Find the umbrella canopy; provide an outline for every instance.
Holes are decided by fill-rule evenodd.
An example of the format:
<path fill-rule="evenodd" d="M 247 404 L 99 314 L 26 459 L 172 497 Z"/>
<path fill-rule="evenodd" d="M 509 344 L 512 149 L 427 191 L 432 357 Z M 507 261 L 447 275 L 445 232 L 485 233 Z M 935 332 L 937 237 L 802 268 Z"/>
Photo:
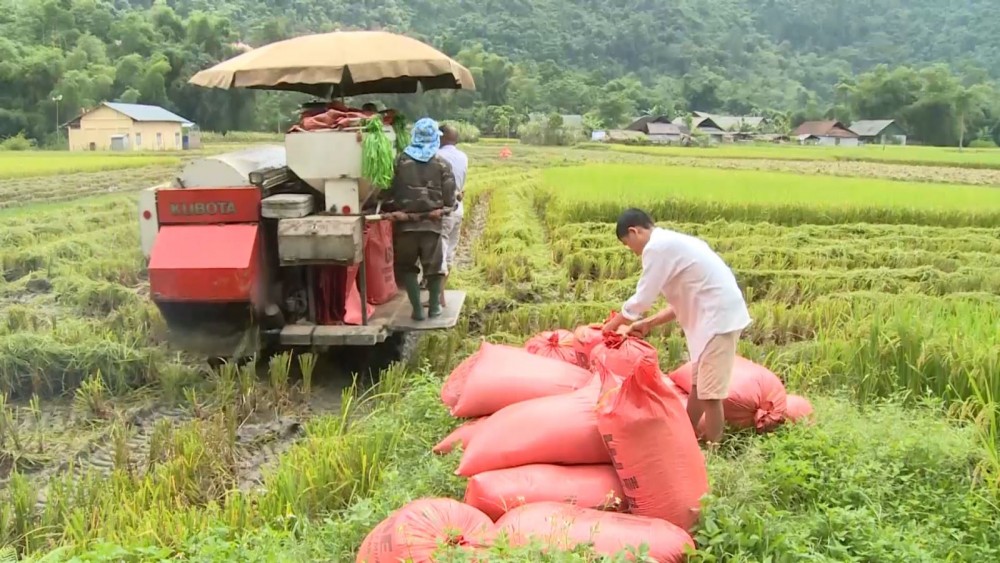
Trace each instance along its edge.
<path fill-rule="evenodd" d="M 424 90 L 441 89 L 475 90 L 472 74 L 468 69 L 429 45 L 406 36 L 380 31 L 352 31 L 309 35 L 277 42 L 244 53 L 195 74 L 189 82 L 196 85 L 215 88 L 247 88 L 296 91 L 322 97 L 418 92 L 418 86 Z"/>

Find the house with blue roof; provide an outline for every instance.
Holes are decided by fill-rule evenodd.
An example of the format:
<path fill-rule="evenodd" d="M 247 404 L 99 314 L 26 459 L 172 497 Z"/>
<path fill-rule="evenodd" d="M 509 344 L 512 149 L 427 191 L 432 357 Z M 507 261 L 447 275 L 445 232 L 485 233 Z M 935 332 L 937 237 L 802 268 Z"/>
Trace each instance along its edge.
<path fill-rule="evenodd" d="M 74 151 L 159 151 L 186 150 L 200 146 L 199 132 L 196 126 L 189 120 L 158 106 L 110 102 L 105 102 L 84 113 L 64 125 L 68 131 L 69 150 Z"/>

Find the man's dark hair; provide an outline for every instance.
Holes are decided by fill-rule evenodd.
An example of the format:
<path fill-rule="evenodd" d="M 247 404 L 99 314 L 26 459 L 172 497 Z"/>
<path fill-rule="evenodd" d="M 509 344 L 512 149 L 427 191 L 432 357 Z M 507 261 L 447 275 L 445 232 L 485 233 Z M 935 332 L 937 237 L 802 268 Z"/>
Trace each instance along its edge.
<path fill-rule="evenodd" d="M 652 219 L 645 211 L 635 208 L 630 208 L 621 213 L 617 221 L 616 233 L 619 240 L 624 239 L 628 234 L 629 228 L 636 227 L 650 229 L 654 228 L 655 224 Z"/>

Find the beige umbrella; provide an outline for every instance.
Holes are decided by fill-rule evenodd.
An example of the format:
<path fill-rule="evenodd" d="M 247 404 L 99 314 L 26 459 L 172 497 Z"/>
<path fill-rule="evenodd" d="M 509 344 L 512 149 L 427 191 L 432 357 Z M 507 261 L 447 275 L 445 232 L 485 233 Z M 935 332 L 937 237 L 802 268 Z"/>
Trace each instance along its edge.
<path fill-rule="evenodd" d="M 273 43 L 244 53 L 197 73 L 188 81 L 192 84 L 214 88 L 246 88 L 296 91 L 323 97 L 350 96 L 370 94 L 413 93 L 422 90 L 443 89 L 475 90 L 473 78 L 468 69 L 427 44 L 405 36 L 381 31 L 348 31 L 303 36 Z"/>

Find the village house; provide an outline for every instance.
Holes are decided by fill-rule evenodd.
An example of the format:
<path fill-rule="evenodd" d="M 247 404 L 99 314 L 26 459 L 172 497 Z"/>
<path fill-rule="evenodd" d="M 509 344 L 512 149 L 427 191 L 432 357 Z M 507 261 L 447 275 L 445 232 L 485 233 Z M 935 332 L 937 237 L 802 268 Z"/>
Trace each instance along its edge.
<path fill-rule="evenodd" d="M 807 121 L 798 126 L 792 135 L 802 144 L 809 144 L 813 143 L 824 146 L 859 146 L 859 136 L 853 131 L 838 121 Z"/>
<path fill-rule="evenodd" d="M 665 116 L 645 116 L 638 119 L 626 127 L 626 130 L 644 133 L 649 141 L 653 143 L 680 143 L 689 140 L 690 134 L 686 126 L 674 124 Z"/>
<path fill-rule="evenodd" d="M 696 119 L 710 119 L 720 130 L 728 132 L 753 132 L 758 130 L 767 124 L 766 118 L 757 116 L 734 116 L 710 114 L 705 112 L 695 111 L 693 113 Z"/>
<path fill-rule="evenodd" d="M 861 120 L 853 122 L 849 128 L 858 135 L 862 144 L 875 144 L 882 145 L 886 144 L 897 145 L 906 145 L 907 135 L 901 126 L 894 120 Z"/>
<path fill-rule="evenodd" d="M 694 115 L 691 119 L 691 124 L 692 132 L 696 131 L 708 136 L 710 140 L 715 143 L 719 143 L 726 139 L 727 135 L 731 137 L 712 117 Z M 682 116 L 673 120 L 672 124 L 686 127 L 686 118 Z"/>
<path fill-rule="evenodd" d="M 197 129 L 190 121 L 158 106 L 105 102 L 97 107 L 85 112 L 65 125 L 68 131 L 69 150 L 74 151 L 148 151 L 183 150 L 200 146 Z"/>

